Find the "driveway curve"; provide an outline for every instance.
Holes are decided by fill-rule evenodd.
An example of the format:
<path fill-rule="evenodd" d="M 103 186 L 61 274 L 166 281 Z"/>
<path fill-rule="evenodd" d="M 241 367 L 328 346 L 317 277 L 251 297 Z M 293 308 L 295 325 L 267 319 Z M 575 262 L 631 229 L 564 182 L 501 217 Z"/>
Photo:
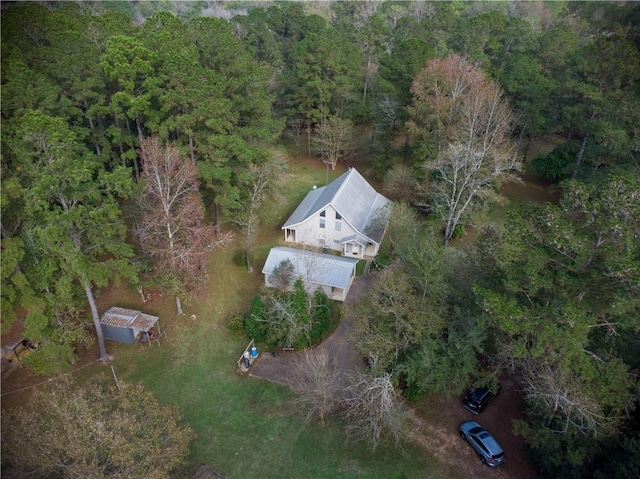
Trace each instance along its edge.
<path fill-rule="evenodd" d="M 419 445 L 440 463 L 437 469 L 438 476 L 471 479 L 539 479 L 537 475 L 525 458 L 523 439 L 513 433 L 513 419 L 524 419 L 523 408 L 523 396 L 516 383 L 507 375 L 501 378 L 502 390 L 488 409 L 479 416 L 475 416 L 462 407 L 461 397 L 447 397 L 441 394 L 430 394 L 423 401 L 409 405 L 414 413 L 411 417 L 409 439 Z M 476 420 L 493 433 L 505 450 L 506 464 L 495 469 L 482 465 L 470 446 L 458 436 L 458 425 L 465 420 Z M 249 375 L 290 386 L 291 372 L 296 362 L 300 361 L 304 352 L 283 352 L 274 357 L 267 352 L 261 354 L 249 371 Z M 349 323 L 344 319 L 334 333 L 323 342 L 332 354 L 338 368 L 344 375 L 364 364 L 355 347 L 348 341 Z M 346 303 L 353 304 L 365 293 L 377 274 L 374 272 L 354 278 Z"/>
<path fill-rule="evenodd" d="M 291 386 L 289 379 L 295 364 L 301 360 L 301 355 L 306 353 L 304 351 L 296 352 L 285 352 L 273 356 L 267 352 L 263 352 L 251 367 L 249 374 L 255 377 Z M 348 322 L 343 320 L 333 334 L 322 343 L 330 352 L 337 368 L 342 374 L 346 374 L 355 369 L 364 365 L 356 349 L 348 340 L 350 326 Z M 370 274 L 356 277 L 349 291 L 346 304 L 354 304 L 375 278 L 375 272 Z"/>

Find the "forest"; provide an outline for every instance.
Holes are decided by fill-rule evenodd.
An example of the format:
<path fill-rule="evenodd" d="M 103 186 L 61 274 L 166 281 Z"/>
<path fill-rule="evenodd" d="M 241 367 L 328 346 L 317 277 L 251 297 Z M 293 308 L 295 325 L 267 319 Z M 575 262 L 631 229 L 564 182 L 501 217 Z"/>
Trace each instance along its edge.
<path fill-rule="evenodd" d="M 389 377 L 407 402 L 435 393 L 460 394 L 465 387 L 507 371 L 516 378 L 526 397 L 526 419 L 513 424 L 526 443 L 529 461 L 542 477 L 637 477 L 640 468 L 640 7 L 635 2 L 441 2 L 368 0 L 323 2 L 2 2 L 2 57 L 1 314 L 3 334 L 19 321 L 31 342 L 40 346 L 25 363 L 45 376 L 67 370 L 81 351 L 96 340 L 101 360 L 108 360 L 95 299 L 112 284 L 125 282 L 135 289 L 154 284 L 173 297 L 179 313 L 207 280 L 207 259 L 231 243 L 241 244 L 240 263 L 252 272 L 258 235 L 286 175 L 288 148 L 296 148 L 332 168 L 352 162 L 394 202 L 382 271 L 363 302 L 342 311 L 357 331 L 358 349 L 369 357 L 373 376 Z M 493 225 L 489 210 L 501 202 L 500 185 L 532 176 L 548 185 L 558 200 L 541 205 L 524 205 Z M 556 142 L 547 154 L 532 154 L 532 144 L 550 137 Z M 181 430 L 178 442 L 192 437 Z"/>

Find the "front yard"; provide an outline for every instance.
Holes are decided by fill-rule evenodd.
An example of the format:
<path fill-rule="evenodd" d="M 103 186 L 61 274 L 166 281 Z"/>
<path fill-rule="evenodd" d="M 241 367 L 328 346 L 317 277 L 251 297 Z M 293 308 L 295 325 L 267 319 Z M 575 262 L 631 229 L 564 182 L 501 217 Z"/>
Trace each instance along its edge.
<path fill-rule="evenodd" d="M 332 172 L 317 160 L 303 158 L 292 161 L 281 193 L 282 201 L 272 208 L 269 224 L 263 227 L 254 244 L 254 273 L 249 273 L 234 264 L 233 257 L 242 247 L 241 237 L 223 249 L 211 252 L 208 264 L 209 282 L 194 297 L 184 301 L 185 314 L 177 317 L 174 298 L 157 296 L 145 305 L 136 290 L 122 286 L 103 291 L 99 299 L 100 313 L 114 305 L 138 309 L 160 316 L 161 326 L 168 334 L 160 346 L 106 343 L 119 381 L 140 382 L 152 391 L 160 402 L 177 404 L 182 411 L 185 421 L 197 432 L 197 439 L 191 444 L 190 467 L 176 473 L 176 477 L 188 477 L 201 464 L 209 465 L 230 479 L 253 477 L 270 478 L 297 477 L 320 478 L 434 478 L 480 477 L 488 471 L 474 462 L 465 444 L 456 444 L 457 434 L 451 423 L 451 414 L 441 414 L 443 408 L 458 408 L 457 398 L 436 398 L 418 405 L 419 413 L 411 443 L 401 447 L 381 446 L 373 453 L 366 445 L 347 443 L 342 425 L 330 420 L 324 427 L 314 424 L 305 425 L 302 417 L 293 412 L 291 405 L 292 394 L 287 387 L 239 374 L 235 362 L 247 343 L 247 338 L 235 336 L 226 326 L 232 317 L 249 309 L 251 299 L 259 290 L 263 280 L 261 270 L 270 248 L 283 242 L 283 234 L 279 227 L 313 185 L 323 186 L 345 171 L 344 165 Z M 113 375 L 109 365 L 89 364 L 97 358 L 97 352 L 89 351 L 78 366 L 85 366 L 72 375 L 80 380 L 94 374 Z M 8 395 L 3 400 L 3 407 L 20 403 L 28 393 L 28 388 L 20 395 Z M 21 379 L 13 376 L 10 383 L 3 382 L 3 393 L 18 388 Z M 496 472 L 498 477 L 518 477 L 505 470 Z M 40 378 L 30 378 L 31 384 L 39 383 Z"/>

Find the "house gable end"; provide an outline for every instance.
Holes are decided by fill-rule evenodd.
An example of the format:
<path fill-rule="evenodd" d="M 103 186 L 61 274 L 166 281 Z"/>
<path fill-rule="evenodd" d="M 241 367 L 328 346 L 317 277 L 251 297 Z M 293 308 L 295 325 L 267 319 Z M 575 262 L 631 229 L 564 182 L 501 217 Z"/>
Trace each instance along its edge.
<path fill-rule="evenodd" d="M 368 243 L 375 246 L 373 254 L 375 255 L 383 237 L 389 217 L 389 200 L 374 189 L 354 167 L 350 169 L 328 185 L 311 191 L 307 195 L 281 228 L 285 231 L 285 240 L 289 242 L 326 246 L 339 251 L 339 243 L 346 237 L 353 234 L 358 234 L 360 238 L 366 238 Z M 328 213 L 324 218 L 319 218 L 320 212 L 334 210 L 340 217 Z"/>

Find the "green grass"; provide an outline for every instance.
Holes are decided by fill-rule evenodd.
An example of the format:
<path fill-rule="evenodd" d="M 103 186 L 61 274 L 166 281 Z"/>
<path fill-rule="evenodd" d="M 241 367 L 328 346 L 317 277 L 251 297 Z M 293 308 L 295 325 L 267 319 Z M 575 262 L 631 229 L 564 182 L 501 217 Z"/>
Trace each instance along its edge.
<path fill-rule="evenodd" d="M 242 248 L 241 238 L 223 249 L 211 252 L 208 263 L 209 282 L 197 296 L 184 300 L 186 315 L 176 317 L 174 299 L 165 297 L 141 306 L 137 292 L 124 286 L 111 288 L 102 292 L 99 299 L 101 311 L 114 304 L 136 308 L 161 317 L 161 327 L 169 333 L 160 346 L 133 346 L 108 342 L 107 347 L 114 358 L 113 365 L 121 381 L 140 382 L 152 391 L 160 402 L 178 405 L 184 418 L 198 435 L 192 445 L 189 460 L 192 465 L 207 464 L 225 474 L 228 479 L 253 477 L 268 478 L 298 477 L 313 478 L 434 478 L 441 466 L 421 449 L 408 444 L 403 447 L 381 446 L 374 453 L 365 444 L 346 444 L 343 426 L 337 420 L 329 421 L 323 428 L 315 424 L 305 425 L 301 417 L 291 411 L 292 393 L 285 387 L 242 375 L 237 371 L 236 362 L 248 341 L 231 333 L 226 326 L 232 315 L 247 312 L 253 297 L 262 285 L 261 269 L 270 248 L 283 242 L 282 224 L 313 186 L 322 186 L 345 172 L 342 164 L 334 171 L 328 170 L 321 161 L 302 157 L 289 160 L 289 169 L 280 192 L 282 200 L 272 206 L 268 220 L 257 235 L 253 251 L 253 274 L 233 264 L 233 255 Z M 109 366 L 94 364 L 73 374 L 79 381 L 93 374 L 112 375 Z M 388 245 L 385 241 L 380 261 L 388 255 Z M 183 471 L 175 477 L 186 477 Z"/>
<path fill-rule="evenodd" d="M 402 448 L 386 445 L 373 452 L 364 444 L 347 444 L 343 425 L 335 418 L 322 427 L 314 423 L 307 425 L 291 406 L 292 393 L 288 388 L 243 375 L 237 371 L 236 362 L 247 343 L 247 338 L 237 336 L 228 330 L 227 323 L 234 314 L 247 312 L 252 298 L 262 286 L 261 268 L 270 248 L 283 242 L 280 226 L 314 185 L 321 186 L 343 174 L 344 166 L 332 171 L 319 161 L 302 157 L 289 160 L 289 168 L 280 191 L 281 200 L 270 208 L 269 217 L 255 239 L 253 251 L 253 274 L 233 264 L 232 258 L 242 247 L 241 237 L 223 249 L 211 252 L 208 263 L 209 282 L 197 296 L 184 301 L 186 315 L 175 317 L 173 298 L 167 298 L 145 305 L 145 311 L 161 315 L 161 324 L 168 334 L 160 346 L 134 346 L 109 343 L 108 348 L 114 359 L 113 364 L 121 381 L 141 382 L 153 392 L 160 402 L 178 405 L 185 420 L 198 435 L 191 447 L 190 465 L 207 464 L 225 474 L 229 479 L 250 477 L 271 478 L 294 477 L 323 478 L 378 478 L 399 477 L 414 478 L 437 477 L 438 463 L 415 445 L 406 445 Z M 133 307 L 138 300 L 136 291 L 110 290 L 101 300 Z M 96 373 L 111 374 L 106 366 L 95 366 Z M 384 243 L 382 256 L 388 255 L 388 244 Z M 176 477 L 185 477 L 185 471 L 180 471 Z"/>
<path fill-rule="evenodd" d="M 435 477 L 424 472 L 436 468 L 422 450 L 410 445 L 404 447 L 384 446 L 373 452 L 364 444 L 347 444 L 343 427 L 336 419 L 321 427 L 316 424 L 305 425 L 302 417 L 291 411 L 292 393 L 288 388 L 243 375 L 237 371 L 236 362 L 248 340 L 233 334 L 225 326 L 234 314 L 247 311 L 252 297 L 258 292 L 262 282 L 261 268 L 269 249 L 283 239 L 279 226 L 314 184 L 322 185 L 327 173 L 323 163 L 307 160 L 294 164 L 282 191 L 285 200 L 274 210 L 279 219 L 276 226 L 265 226 L 259 235 L 254 252 L 254 273 L 249 273 L 232 263 L 233 256 L 240 248 L 240 241 L 211 253 L 208 268 L 210 279 L 205 292 L 185 303 L 186 315 L 173 317 L 172 305 L 167 298 L 165 310 L 161 315 L 168 333 L 161 346 L 147 347 L 109 344 L 109 350 L 114 356 L 114 366 L 121 381 L 141 382 L 153 392 L 160 402 L 175 404 L 182 410 L 184 419 L 196 432 L 198 438 L 192 443 L 189 461 L 192 465 L 207 464 L 226 475 L 229 479 L 253 477 L 268 478 L 296 477 L 317 478 L 374 478 L 403 477 L 412 478 Z M 330 181 L 339 175 L 342 171 L 329 171 Z"/>
<path fill-rule="evenodd" d="M 287 388 L 236 373 L 235 362 L 247 341 L 233 337 L 214 322 L 199 318 L 188 327 L 178 328 L 168 344 L 148 349 L 121 351 L 116 365 L 120 378 L 143 383 L 154 392 L 159 401 L 178 405 L 183 412 L 185 421 L 197 432 L 197 438 L 191 449 L 191 463 L 207 463 L 231 478 L 259 477 L 264 478 L 299 477 L 322 478 L 388 477 L 397 472 L 403 472 L 408 477 L 424 477 L 424 471 L 430 469 L 428 460 L 415 449 L 380 448 L 375 454 L 362 445 L 347 447 L 341 424 L 331 423 L 322 428 L 312 424 L 305 426 L 301 417 L 291 413 L 291 393 Z"/>

